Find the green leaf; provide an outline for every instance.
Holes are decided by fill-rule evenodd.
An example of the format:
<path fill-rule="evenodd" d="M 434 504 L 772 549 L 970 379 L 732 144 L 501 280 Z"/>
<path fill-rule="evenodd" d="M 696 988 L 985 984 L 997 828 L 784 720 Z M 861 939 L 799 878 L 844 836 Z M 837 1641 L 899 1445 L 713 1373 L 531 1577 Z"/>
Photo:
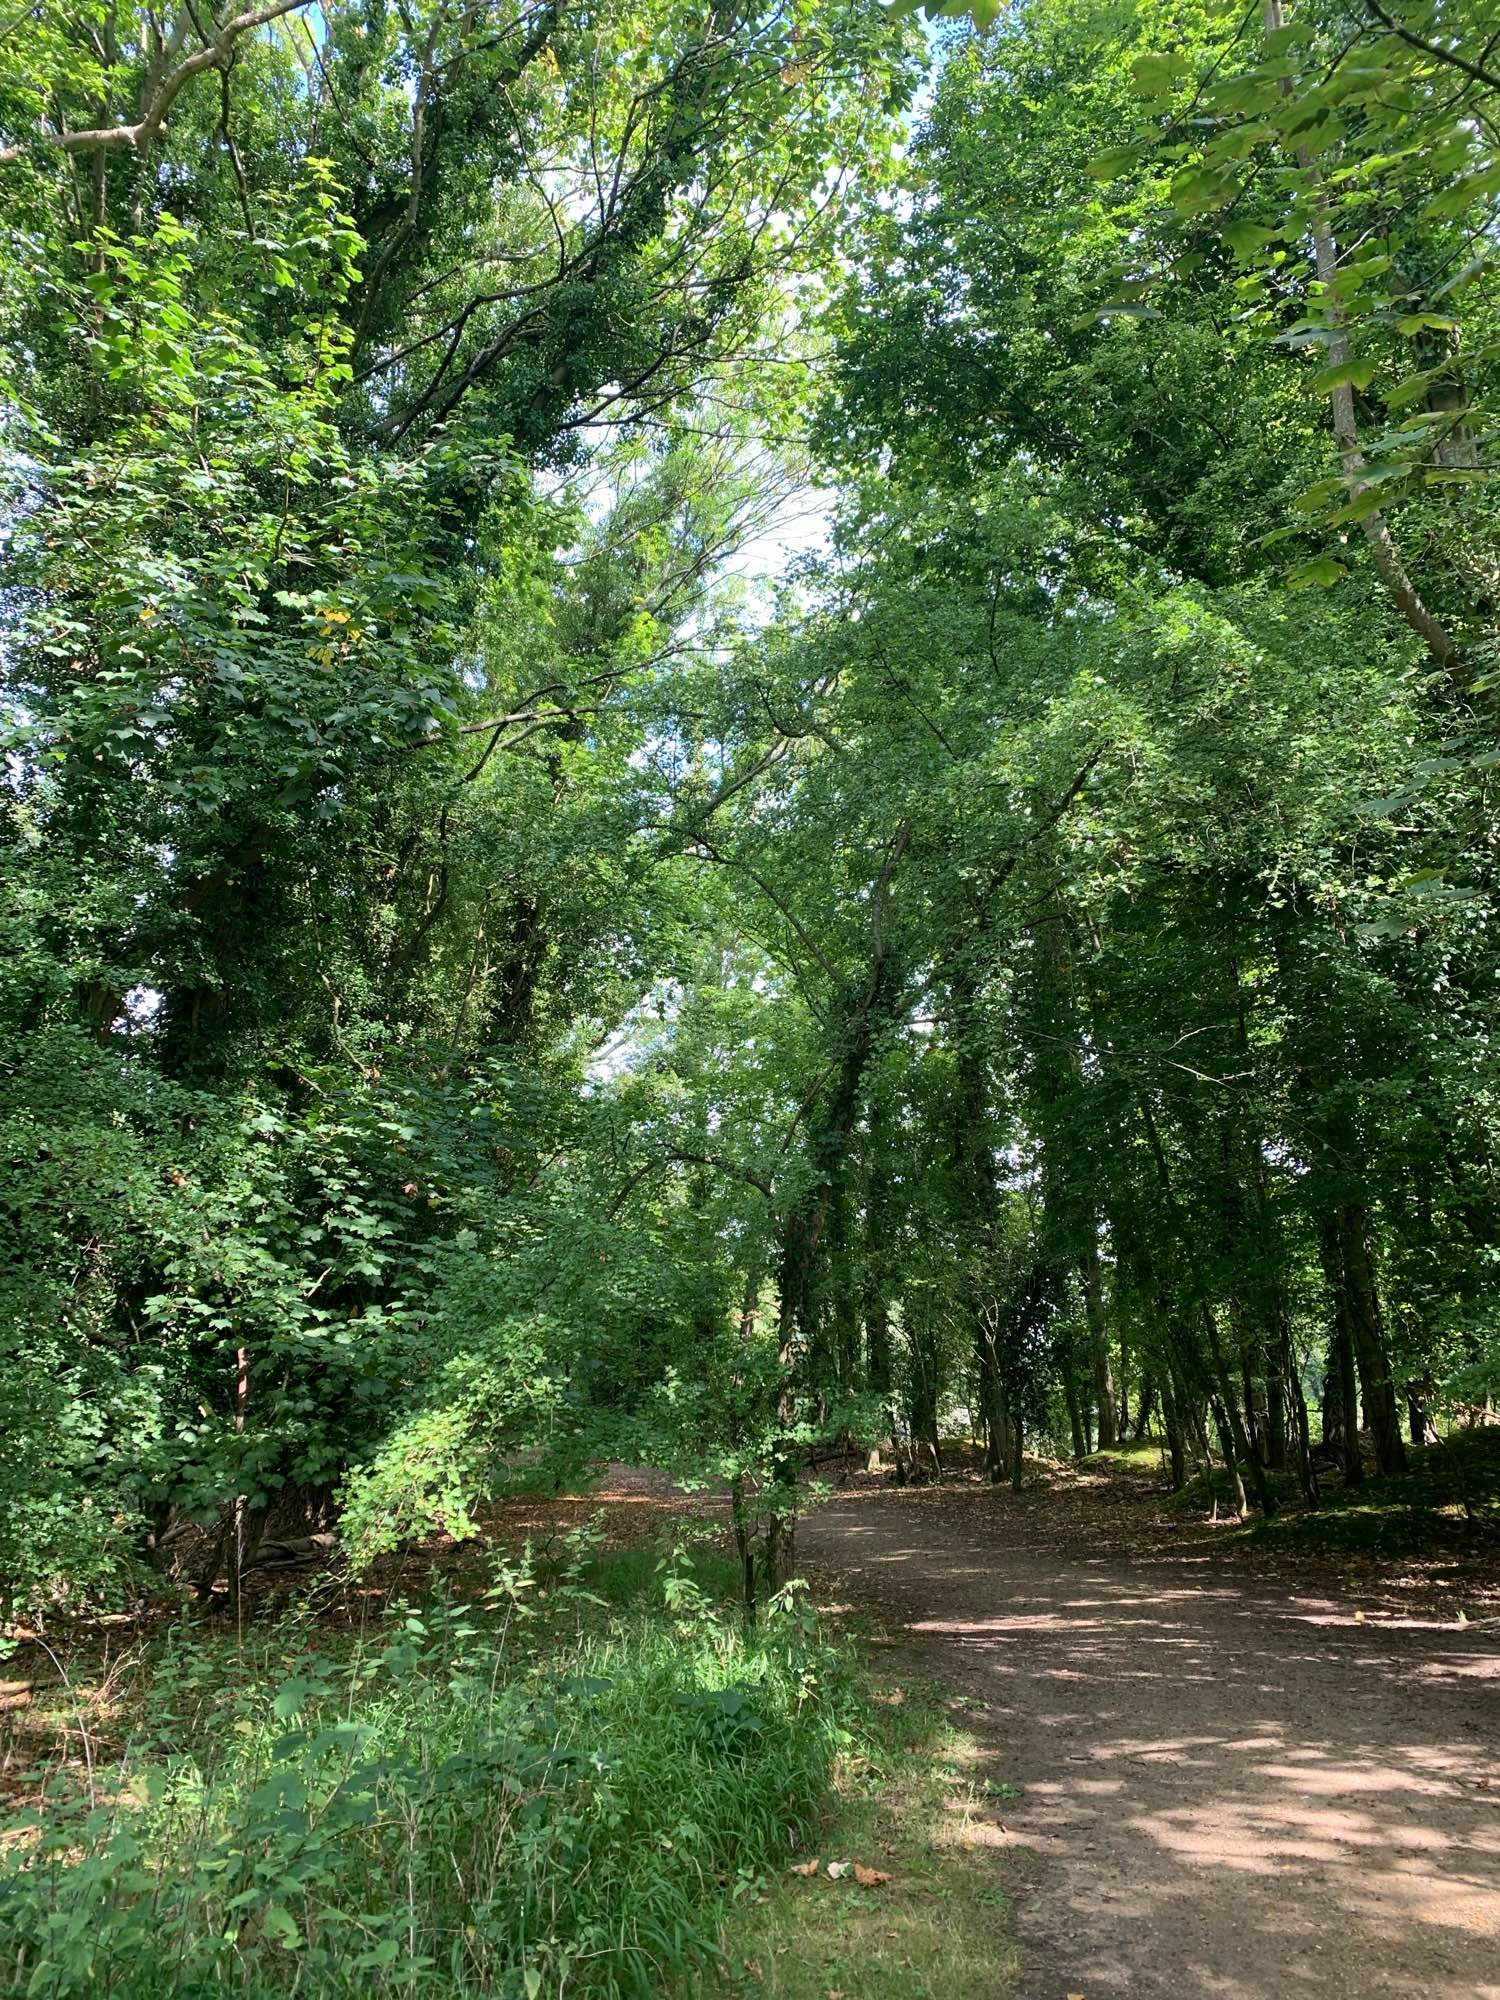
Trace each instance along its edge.
<path fill-rule="evenodd" d="M 1170 94 L 1189 74 L 1188 66 L 1181 56 L 1168 53 L 1146 53 L 1136 58 L 1131 67 L 1132 78 L 1136 89 L 1141 95 L 1154 98 Z"/>
<path fill-rule="evenodd" d="M 1103 182 L 1111 181 L 1123 176 L 1140 163 L 1143 150 L 1137 146 L 1120 146 L 1109 149 L 1095 157 L 1089 164 L 1087 170 L 1090 178 Z"/>
<path fill-rule="evenodd" d="M 1079 315 L 1069 322 L 1070 329 L 1078 331 L 1119 318 L 1146 321 L 1160 320 L 1163 316 L 1158 309 L 1142 304 L 1122 301 Z"/>
<path fill-rule="evenodd" d="M 1424 397 L 1430 387 L 1442 370 L 1438 368 L 1418 372 L 1401 379 L 1383 394 L 1383 400 L 1387 408 L 1393 410 L 1399 409 Z"/>
<path fill-rule="evenodd" d="M 1249 262 L 1264 247 L 1278 240 L 1279 231 L 1246 221 L 1235 221 L 1227 225 L 1223 231 L 1224 239 L 1241 262 Z"/>
<path fill-rule="evenodd" d="M 1178 213 L 1185 216 L 1206 213 L 1223 206 L 1240 192 L 1239 178 L 1226 169 L 1200 167 L 1190 169 L 1174 178 L 1171 190 L 1172 205 Z"/>
<path fill-rule="evenodd" d="M 1329 394 L 1342 386 L 1361 390 L 1367 388 L 1377 372 L 1377 362 L 1366 358 L 1349 360 L 1321 370 L 1312 377 L 1310 386 L 1318 393 Z"/>
<path fill-rule="evenodd" d="M 1247 122 L 1233 127 L 1216 137 L 1208 149 L 1211 156 L 1218 159 L 1238 161 L 1246 158 L 1260 146 L 1276 142 L 1280 135 L 1273 125 L 1263 122 Z"/>
<path fill-rule="evenodd" d="M 1347 574 L 1346 566 L 1331 557 L 1318 557 L 1288 572 L 1284 580 L 1287 587 L 1294 590 L 1331 587 L 1341 581 Z"/>
<path fill-rule="evenodd" d="M 269 1905 L 262 1916 L 262 1934 L 286 1951 L 295 1951 L 301 1948 L 303 1940 L 299 1927 L 288 1911 L 277 1905 Z"/>
<path fill-rule="evenodd" d="M 293 1718 L 300 1712 L 312 1687 L 310 1682 L 300 1677 L 292 1677 L 279 1686 L 274 1697 L 273 1708 L 276 1720 L 287 1721 Z"/>

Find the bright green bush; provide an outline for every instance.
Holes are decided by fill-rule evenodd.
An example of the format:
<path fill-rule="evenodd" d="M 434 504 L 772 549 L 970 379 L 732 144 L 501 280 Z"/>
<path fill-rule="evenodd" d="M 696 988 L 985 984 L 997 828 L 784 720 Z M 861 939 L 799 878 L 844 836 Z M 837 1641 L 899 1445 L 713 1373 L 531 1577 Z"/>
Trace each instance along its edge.
<path fill-rule="evenodd" d="M 712 1963 L 718 1907 L 780 1859 L 822 1802 L 850 1704 L 842 1664 L 787 1618 L 748 1639 L 669 1573 L 666 1610 L 630 1612 L 590 1636 L 547 1637 L 585 1598 L 578 1586 L 548 1592 L 541 1623 L 523 1624 L 536 1576 L 510 1569 L 475 1608 L 441 1595 L 420 1609 L 399 1608 L 339 1660 L 305 1649 L 309 1628 L 284 1622 L 250 1656 L 194 1636 L 174 1638 L 157 1666 L 138 1735 L 118 1772 L 97 1773 L 94 1800 L 50 1798 L 30 1840 L 12 1845 L 0 1879 L 0 1989 L 47 2000 L 194 2000 L 207 1995 L 650 1995 L 684 1965 Z"/>

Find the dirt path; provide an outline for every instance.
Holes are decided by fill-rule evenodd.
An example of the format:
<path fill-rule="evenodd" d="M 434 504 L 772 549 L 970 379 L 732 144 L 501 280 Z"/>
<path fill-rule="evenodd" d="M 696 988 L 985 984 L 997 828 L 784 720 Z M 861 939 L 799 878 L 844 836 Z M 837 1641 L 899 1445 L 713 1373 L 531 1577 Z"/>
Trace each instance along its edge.
<path fill-rule="evenodd" d="M 823 1587 L 875 1613 L 915 1665 L 973 1700 L 968 1726 L 995 1744 L 995 1777 L 1019 1788 L 997 1811 L 992 1836 L 1017 1898 L 1017 1931 L 1027 1962 L 1014 2000 L 1169 1996 L 1180 2000 L 1500 2000 L 1500 1621 L 1457 1624 L 1452 1611 L 1419 1598 L 1416 1611 L 1360 1583 L 1351 1596 L 1338 1572 L 1315 1579 L 1218 1550 L 1204 1534 L 1146 1538 L 1118 1530 L 1143 1504 L 1104 1493 L 1059 1531 L 1073 1495 L 1019 1504 L 971 1489 L 952 1494 L 873 1487 L 821 1507 L 803 1524 L 799 1565 Z"/>

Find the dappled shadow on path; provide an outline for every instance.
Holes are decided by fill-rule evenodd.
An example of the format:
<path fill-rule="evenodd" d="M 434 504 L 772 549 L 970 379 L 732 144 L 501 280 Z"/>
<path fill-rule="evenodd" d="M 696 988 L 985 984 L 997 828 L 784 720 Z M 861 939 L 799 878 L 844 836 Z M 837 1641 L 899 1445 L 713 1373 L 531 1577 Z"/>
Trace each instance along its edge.
<path fill-rule="evenodd" d="M 987 1838 L 1041 1858 L 1018 1918 L 1030 1955 L 1023 2000 L 1165 1994 L 1259 2000 L 1318 1994 L 1321 2000 L 1500 2000 L 1500 1630 L 1365 1614 L 1339 1595 L 1290 1590 L 1201 1548 L 1147 1561 L 1066 1556 L 1028 1544 L 997 1496 L 990 1533 L 976 1536 L 974 1509 L 949 1510 L 893 1492 L 870 1492 L 823 1508 L 804 1529 L 808 1565 L 879 1614 L 905 1651 L 970 1697 L 971 1719 L 992 1744 L 993 1777 L 1020 1789 L 994 1816 Z"/>

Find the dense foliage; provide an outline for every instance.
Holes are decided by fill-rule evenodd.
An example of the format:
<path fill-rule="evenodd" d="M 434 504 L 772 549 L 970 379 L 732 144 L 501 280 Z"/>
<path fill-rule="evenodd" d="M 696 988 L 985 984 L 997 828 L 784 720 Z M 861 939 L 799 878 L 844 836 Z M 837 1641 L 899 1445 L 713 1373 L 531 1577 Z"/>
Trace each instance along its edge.
<path fill-rule="evenodd" d="M 1215 1459 L 1267 1511 L 1489 1411 L 1500 1380 L 1495 1032 L 1495 243 L 1500 85 L 1478 4 L 1328 0 L 1262 17 L 1201 0 L 1043 0 L 935 33 L 933 83 L 911 110 L 923 33 L 865 0 L 688 10 L 653 0 L 521 8 L 329 0 L 214 16 L 69 2 L 24 14 L 0 39 L 7 463 L 0 1319 L 0 1596 L 26 1622 L 187 1584 L 203 1599 L 317 1529 L 356 1566 L 438 1525 L 463 1534 L 497 1485 L 609 1454 L 729 1483 L 750 1606 L 790 1572 L 796 1478 L 810 1447 L 892 1442 L 903 1477 L 933 1469 L 955 1408 L 985 1436 L 992 1475 L 1020 1477 L 1028 1436 L 1081 1452 L 1159 1420 L 1177 1480 Z M 834 492 L 831 530 L 769 609 L 743 585 L 796 492 Z"/>

